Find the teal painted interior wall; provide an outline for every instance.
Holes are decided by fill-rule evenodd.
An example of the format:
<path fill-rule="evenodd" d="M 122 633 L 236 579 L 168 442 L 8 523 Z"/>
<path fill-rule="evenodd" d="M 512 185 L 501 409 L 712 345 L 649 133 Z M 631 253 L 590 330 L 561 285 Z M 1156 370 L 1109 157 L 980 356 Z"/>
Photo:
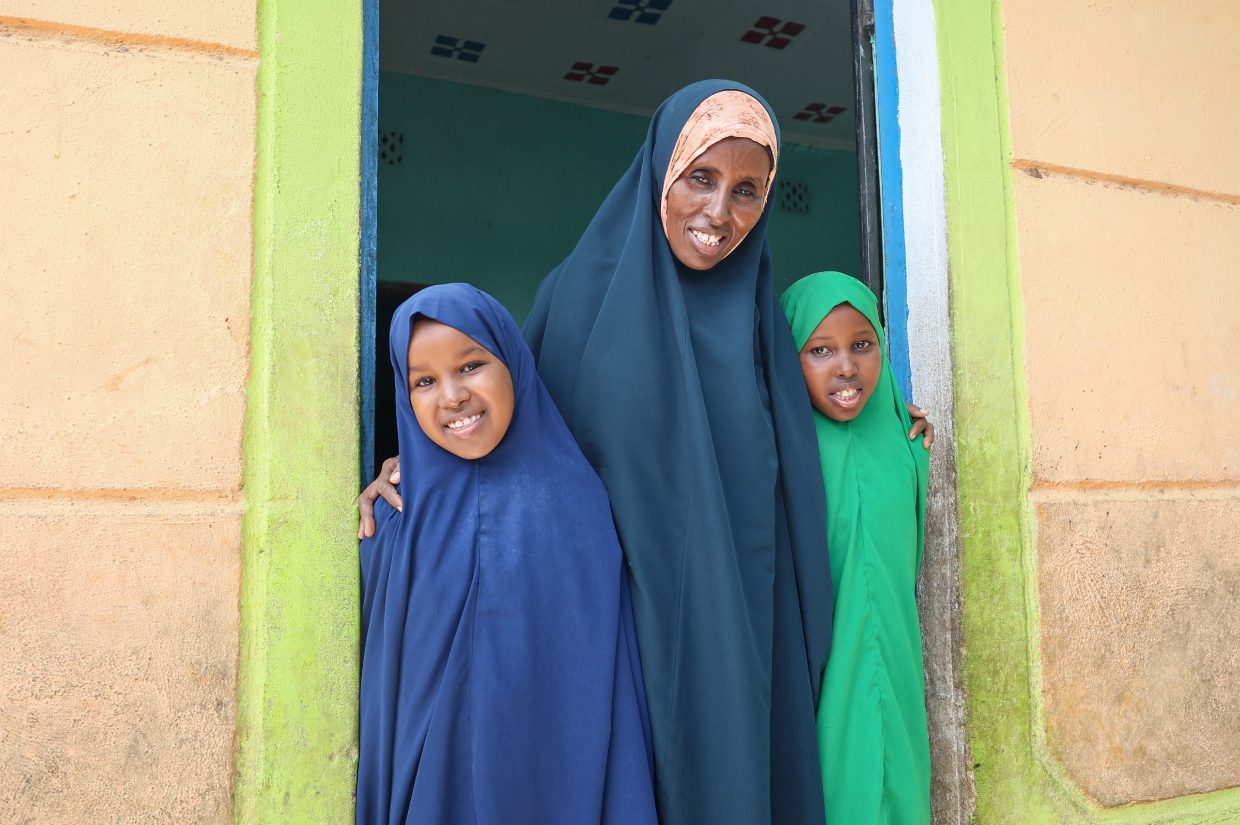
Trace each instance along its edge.
<path fill-rule="evenodd" d="M 394 73 L 380 75 L 379 112 L 380 131 L 403 133 L 400 164 L 379 161 L 378 277 L 380 281 L 435 283 L 466 280 L 495 295 L 521 321 L 529 310 L 538 281 L 567 255 L 615 181 L 629 166 L 646 135 L 648 119 L 512 93 Z M 812 204 L 808 215 L 774 212 L 770 232 L 779 290 L 803 274 L 826 268 L 858 272 L 860 263 L 855 154 L 786 144 L 781 159 L 780 179 L 808 183 Z"/>

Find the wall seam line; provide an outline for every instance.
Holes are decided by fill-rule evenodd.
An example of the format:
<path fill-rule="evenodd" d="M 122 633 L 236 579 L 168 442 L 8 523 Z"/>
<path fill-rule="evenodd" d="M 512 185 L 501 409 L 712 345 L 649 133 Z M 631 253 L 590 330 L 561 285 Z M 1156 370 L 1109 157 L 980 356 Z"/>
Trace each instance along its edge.
<path fill-rule="evenodd" d="M 1166 195 L 1214 201 L 1230 205 L 1240 205 L 1240 195 L 1204 190 L 1172 183 L 1144 179 L 1027 159 L 1014 158 L 1011 163 L 1012 168 L 1026 173 L 1035 178 L 1042 178 L 1060 176 L 1078 180 L 1116 185 L 1121 187 Z"/>
<path fill-rule="evenodd" d="M 28 34 L 40 37 L 66 36 L 75 40 L 98 44 L 160 48 L 220 58 L 242 59 L 248 62 L 256 62 L 260 56 L 257 50 L 211 42 L 165 35 L 125 32 L 36 19 L 6 16 L 0 16 L 0 31 L 15 34 Z"/>

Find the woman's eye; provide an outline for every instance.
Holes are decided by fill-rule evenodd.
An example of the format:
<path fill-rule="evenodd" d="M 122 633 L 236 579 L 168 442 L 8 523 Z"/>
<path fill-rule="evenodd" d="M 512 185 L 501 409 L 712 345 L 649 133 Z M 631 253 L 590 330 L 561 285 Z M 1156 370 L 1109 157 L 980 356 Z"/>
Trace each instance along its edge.
<path fill-rule="evenodd" d="M 734 190 L 737 195 L 746 198 L 755 198 L 757 193 L 752 187 L 746 186 L 742 186 Z"/>
<path fill-rule="evenodd" d="M 871 341 L 865 340 L 861 340 L 854 343 L 854 349 L 860 351 L 868 349 L 873 345 Z"/>
<path fill-rule="evenodd" d="M 691 176 L 691 180 L 701 185 L 708 186 L 711 184 L 709 177 L 702 173 L 693 173 Z"/>
<path fill-rule="evenodd" d="M 460 371 L 462 373 L 469 373 L 475 371 L 484 365 L 482 361 L 474 361 L 463 366 Z"/>
<path fill-rule="evenodd" d="M 415 388 L 425 388 L 434 384 L 434 380 L 428 376 L 424 376 L 416 381 L 414 385 Z"/>

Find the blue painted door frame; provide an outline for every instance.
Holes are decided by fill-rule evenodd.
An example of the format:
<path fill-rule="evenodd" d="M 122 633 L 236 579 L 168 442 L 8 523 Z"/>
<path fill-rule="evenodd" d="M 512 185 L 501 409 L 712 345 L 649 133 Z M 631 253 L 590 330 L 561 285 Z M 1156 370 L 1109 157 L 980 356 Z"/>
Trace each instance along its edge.
<path fill-rule="evenodd" d="M 360 329 L 359 403 L 361 449 L 360 476 L 364 485 L 375 477 L 374 459 L 374 404 L 377 297 L 377 237 L 378 217 L 377 194 L 378 164 L 379 18 L 379 0 L 363 0 L 363 53 L 361 127 L 361 210 L 359 256 L 360 270 L 359 301 Z"/>
<path fill-rule="evenodd" d="M 903 176 L 900 157 L 899 95 L 894 26 L 894 0 L 874 0 L 873 10 L 874 16 L 873 42 L 883 273 L 883 293 L 890 359 L 897 379 L 905 398 L 912 399 L 911 374 L 908 335 L 907 276 L 903 204 Z"/>

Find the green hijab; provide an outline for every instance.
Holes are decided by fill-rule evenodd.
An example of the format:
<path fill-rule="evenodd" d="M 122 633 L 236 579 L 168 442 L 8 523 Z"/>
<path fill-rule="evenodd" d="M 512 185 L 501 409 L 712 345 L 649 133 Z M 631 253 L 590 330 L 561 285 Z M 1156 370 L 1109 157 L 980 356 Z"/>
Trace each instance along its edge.
<path fill-rule="evenodd" d="M 907 482 L 910 457 L 915 475 L 916 570 L 921 564 L 929 455 L 919 439 L 908 439 L 912 421 L 893 375 L 875 296 L 860 280 L 838 272 L 819 272 L 797 280 L 783 295 L 780 302 L 788 319 L 798 353 L 823 318 L 835 307 L 846 302 L 864 315 L 875 329 L 884 358 L 878 384 L 860 414 L 850 422 L 833 421 L 815 408 L 814 417 L 828 506 L 828 529 L 833 579 L 838 583 L 846 549 L 856 538 L 855 526 L 863 518 L 868 525 L 890 524 L 908 518 L 908 511 L 890 511 L 895 502 L 908 501 L 907 489 L 892 489 Z"/>

